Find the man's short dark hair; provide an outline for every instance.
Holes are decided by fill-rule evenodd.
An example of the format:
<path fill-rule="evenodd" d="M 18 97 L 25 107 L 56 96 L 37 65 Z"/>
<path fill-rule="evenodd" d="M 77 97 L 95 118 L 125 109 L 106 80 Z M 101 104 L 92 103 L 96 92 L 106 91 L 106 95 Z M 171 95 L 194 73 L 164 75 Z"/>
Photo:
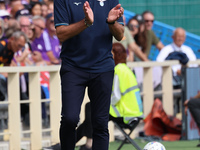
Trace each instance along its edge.
<path fill-rule="evenodd" d="M 142 15 L 144 18 L 144 15 L 149 13 L 153 15 L 154 17 L 154 15 L 151 11 L 147 10 L 143 12 Z"/>

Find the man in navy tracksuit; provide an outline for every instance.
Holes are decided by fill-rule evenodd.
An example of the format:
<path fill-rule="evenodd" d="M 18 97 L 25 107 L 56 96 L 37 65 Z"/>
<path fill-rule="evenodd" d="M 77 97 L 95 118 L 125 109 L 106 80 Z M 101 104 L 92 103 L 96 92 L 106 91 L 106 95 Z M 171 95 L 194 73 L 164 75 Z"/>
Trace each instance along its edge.
<path fill-rule="evenodd" d="M 111 96 L 114 67 L 114 63 L 111 52 L 112 46 L 112 35 L 118 40 L 122 40 L 124 30 L 122 16 L 124 11 L 123 9 L 117 0 L 91 0 L 87 1 L 83 0 L 56 0 L 54 3 L 54 13 L 56 32 L 59 39 L 62 43 L 62 48 L 60 56 L 62 60 L 60 72 L 62 92 L 62 113 L 60 131 L 61 150 L 73 150 L 75 146 L 76 133 L 76 129 L 79 119 L 79 115 L 86 87 L 88 87 L 88 93 L 91 103 L 91 115 L 93 130 L 93 150 L 107 150 L 109 142 L 108 124 L 109 116 L 110 96 Z"/>

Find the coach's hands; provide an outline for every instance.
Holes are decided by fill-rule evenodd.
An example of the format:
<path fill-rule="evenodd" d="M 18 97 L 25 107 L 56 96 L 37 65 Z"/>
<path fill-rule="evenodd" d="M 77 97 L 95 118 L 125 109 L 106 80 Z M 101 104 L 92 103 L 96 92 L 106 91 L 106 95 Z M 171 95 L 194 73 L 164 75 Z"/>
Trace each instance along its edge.
<path fill-rule="evenodd" d="M 83 6 L 83 8 L 85 16 L 85 21 L 88 23 L 86 24 L 92 25 L 94 21 L 94 15 L 92 10 L 90 6 L 88 1 L 86 1 Z"/>
<path fill-rule="evenodd" d="M 110 11 L 108 15 L 107 21 L 110 22 L 114 22 L 119 19 L 119 18 L 123 16 L 124 10 L 121 6 L 121 4 L 119 4 L 112 9 Z"/>

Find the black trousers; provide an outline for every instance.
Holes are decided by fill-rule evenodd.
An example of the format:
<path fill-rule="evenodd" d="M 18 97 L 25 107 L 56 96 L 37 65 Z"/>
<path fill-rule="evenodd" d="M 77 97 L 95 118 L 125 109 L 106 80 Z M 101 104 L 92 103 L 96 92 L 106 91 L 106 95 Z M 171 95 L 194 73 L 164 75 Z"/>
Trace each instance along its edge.
<path fill-rule="evenodd" d="M 109 113 L 110 101 L 114 71 L 112 71 L 101 73 L 91 73 L 85 72 L 72 68 L 62 65 L 60 72 L 61 79 L 62 101 L 62 113 L 60 129 L 60 134 L 61 150 L 74 150 L 76 141 L 76 128 L 79 121 L 79 117 L 81 106 L 84 96 L 85 92 L 85 88 L 88 87 L 88 95 L 90 99 L 91 105 L 91 118 L 93 133 L 92 132 L 93 141 L 93 145 L 92 150 L 108 150 L 109 142 L 108 122 L 109 118 Z"/>
<path fill-rule="evenodd" d="M 191 99 L 188 103 L 188 107 L 195 121 L 196 122 L 199 129 L 200 131 L 200 99 Z"/>

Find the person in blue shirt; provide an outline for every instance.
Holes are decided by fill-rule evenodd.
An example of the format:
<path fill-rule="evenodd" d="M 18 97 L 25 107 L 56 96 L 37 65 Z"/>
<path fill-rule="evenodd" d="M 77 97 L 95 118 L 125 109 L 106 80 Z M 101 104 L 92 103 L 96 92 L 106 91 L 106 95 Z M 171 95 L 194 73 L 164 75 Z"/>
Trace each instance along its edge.
<path fill-rule="evenodd" d="M 85 88 L 88 87 L 88 94 L 91 104 L 91 116 L 93 131 L 93 143 L 92 150 L 108 150 L 109 140 L 108 126 L 109 114 L 110 100 L 114 70 L 114 61 L 111 53 L 112 45 L 112 35 L 118 40 L 122 40 L 123 36 L 124 30 L 122 17 L 124 10 L 118 0 L 87 0 L 89 1 L 81 0 L 56 0 L 54 3 L 54 19 L 57 36 L 62 44 L 62 48 L 60 56 L 61 60 L 62 60 L 60 72 L 61 79 L 62 99 L 62 105 L 60 133 L 61 150 L 74 150 L 76 139 L 76 128 L 79 121 L 79 115 L 85 92 Z"/>

